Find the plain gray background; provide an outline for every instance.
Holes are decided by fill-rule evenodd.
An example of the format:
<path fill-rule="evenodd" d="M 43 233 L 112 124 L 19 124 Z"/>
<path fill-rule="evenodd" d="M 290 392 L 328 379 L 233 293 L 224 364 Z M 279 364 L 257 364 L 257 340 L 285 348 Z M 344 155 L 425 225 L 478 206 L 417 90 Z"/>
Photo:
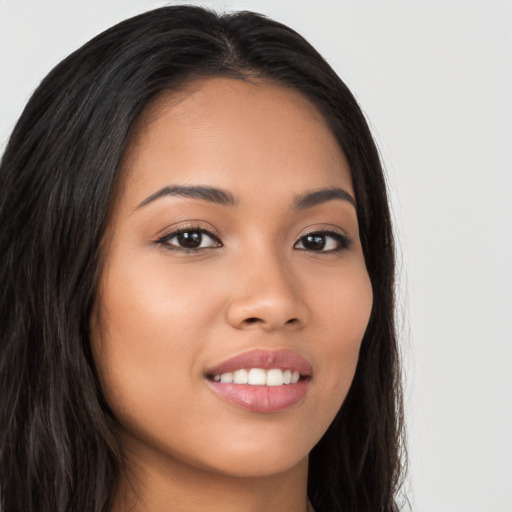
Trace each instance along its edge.
<path fill-rule="evenodd" d="M 399 241 L 399 320 L 405 364 L 411 468 L 406 492 L 416 512 L 512 512 L 512 337 L 511 332 L 512 284 L 512 1 L 508 0 L 435 0 L 431 1 L 309 0 L 206 0 L 190 3 L 211 6 L 221 10 L 247 9 L 262 12 L 297 29 L 324 55 L 357 96 L 370 121 L 387 169 L 396 231 Z M 169 3 L 155 0 L 0 0 L 0 152 L 27 99 L 44 75 L 65 56 L 102 30 L 134 14 Z"/>

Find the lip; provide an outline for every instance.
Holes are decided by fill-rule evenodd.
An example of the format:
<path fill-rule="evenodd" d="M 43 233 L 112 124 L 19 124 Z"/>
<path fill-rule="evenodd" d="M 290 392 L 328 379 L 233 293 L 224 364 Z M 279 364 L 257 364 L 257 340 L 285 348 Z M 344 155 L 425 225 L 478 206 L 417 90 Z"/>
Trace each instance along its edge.
<path fill-rule="evenodd" d="M 306 359 L 290 349 L 269 350 L 257 349 L 240 354 L 206 370 L 206 375 L 212 377 L 219 374 L 231 372 L 242 369 L 255 368 L 260 368 L 266 370 L 274 368 L 279 368 L 285 370 L 298 371 L 301 375 L 310 377 L 312 373 L 312 366 Z"/>
<path fill-rule="evenodd" d="M 243 353 L 227 360 L 207 370 L 205 375 L 208 386 L 222 399 L 236 406 L 253 412 L 264 413 L 275 413 L 285 410 L 300 402 L 304 397 L 310 384 L 312 372 L 312 365 L 304 358 L 292 350 L 284 349 L 270 351 L 258 349 Z M 260 368 L 266 370 L 277 368 L 284 370 L 298 371 L 302 376 L 297 383 L 278 386 L 252 385 L 244 384 L 224 383 L 213 381 L 212 376 L 248 368 Z"/>

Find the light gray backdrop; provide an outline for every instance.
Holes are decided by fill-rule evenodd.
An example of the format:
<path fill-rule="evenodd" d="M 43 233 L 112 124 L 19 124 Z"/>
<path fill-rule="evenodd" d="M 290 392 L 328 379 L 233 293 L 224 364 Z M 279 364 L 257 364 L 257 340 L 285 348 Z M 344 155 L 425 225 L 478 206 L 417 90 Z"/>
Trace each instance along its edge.
<path fill-rule="evenodd" d="M 508 0 L 425 0 L 421 1 L 319 0 L 206 0 L 194 3 L 229 10 L 248 9 L 262 12 L 295 27 L 321 51 L 357 96 L 369 118 L 387 169 L 400 253 L 400 317 L 407 383 L 407 399 L 411 466 L 407 493 L 415 512 L 512 512 L 512 338 L 511 334 L 512 278 L 512 1 Z M 100 31 L 129 16 L 168 3 L 156 0 L 0 0 L 0 153 L 14 123 L 35 86 L 57 62 Z"/>

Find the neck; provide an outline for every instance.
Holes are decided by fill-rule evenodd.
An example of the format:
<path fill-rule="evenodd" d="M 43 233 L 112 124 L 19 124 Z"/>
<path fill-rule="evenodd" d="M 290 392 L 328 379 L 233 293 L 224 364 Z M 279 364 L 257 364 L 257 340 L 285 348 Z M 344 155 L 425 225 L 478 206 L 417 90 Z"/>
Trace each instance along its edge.
<path fill-rule="evenodd" d="M 121 476 L 111 512 L 219 512 L 259 512 L 269 510 L 276 512 L 307 512 L 307 458 L 294 467 L 280 473 L 271 475 L 254 476 L 224 475 L 205 469 L 200 469 L 176 460 L 161 460 L 145 461 L 132 459 L 127 465 Z"/>

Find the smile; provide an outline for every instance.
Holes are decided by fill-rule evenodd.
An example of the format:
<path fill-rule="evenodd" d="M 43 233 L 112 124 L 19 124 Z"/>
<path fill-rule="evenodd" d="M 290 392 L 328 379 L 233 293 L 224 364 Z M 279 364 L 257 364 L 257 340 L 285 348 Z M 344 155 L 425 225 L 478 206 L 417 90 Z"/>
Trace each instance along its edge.
<path fill-rule="evenodd" d="M 208 385 L 219 397 L 235 406 L 243 408 L 253 412 L 266 413 L 274 413 L 282 411 L 301 402 L 307 392 L 312 376 L 312 366 L 305 358 L 290 350 L 279 350 L 275 351 L 261 350 L 256 350 L 241 354 L 222 363 L 206 371 L 206 381 Z"/>

